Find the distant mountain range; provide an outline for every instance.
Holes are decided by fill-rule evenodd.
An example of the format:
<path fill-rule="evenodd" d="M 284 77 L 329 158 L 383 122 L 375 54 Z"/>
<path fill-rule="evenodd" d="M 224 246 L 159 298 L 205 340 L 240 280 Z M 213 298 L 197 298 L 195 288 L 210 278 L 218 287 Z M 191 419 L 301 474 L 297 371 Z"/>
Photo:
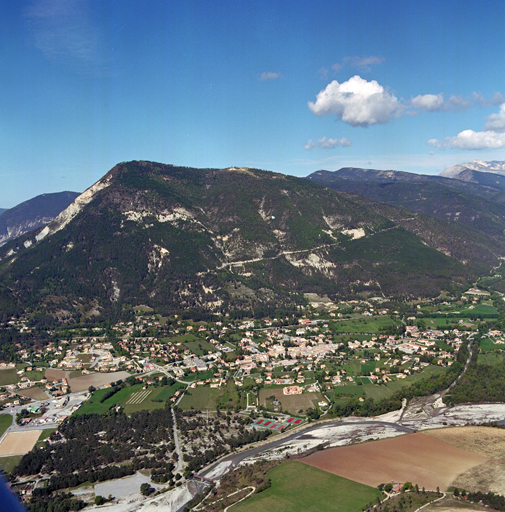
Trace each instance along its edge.
<path fill-rule="evenodd" d="M 457 291 L 496 265 L 505 253 L 505 240 L 497 235 L 498 226 L 504 221 L 500 215 L 486 211 L 487 230 L 477 229 L 463 211 L 439 218 L 374 201 L 370 198 L 328 189 L 314 182 L 334 174 L 321 171 L 306 179 L 248 168 L 197 169 L 137 161 L 118 164 L 47 225 L 6 243 L 0 251 L 0 309 L 4 319 L 27 308 L 43 323 L 51 319 L 74 321 L 117 314 L 132 305 L 147 304 L 166 312 L 190 310 L 194 313 L 267 314 L 292 310 L 303 300 L 303 293 L 312 292 L 338 297 L 376 294 L 405 296 L 436 295 L 443 289 Z M 389 185 L 408 185 L 409 176 L 402 173 L 360 180 L 372 190 L 393 190 Z M 339 183 L 359 183 L 348 178 L 354 175 L 370 177 L 381 171 L 343 170 Z M 471 195 L 477 206 L 502 192 L 484 187 L 483 195 Z M 415 183 L 411 195 L 418 193 L 420 183 L 433 184 L 424 178 Z M 450 193 L 471 197 L 457 188 L 445 187 Z M 438 177 L 434 188 L 441 190 L 440 181 L 456 181 Z M 461 182 L 461 187 L 478 188 L 482 186 Z M 422 196 L 409 202 L 423 204 Z M 454 218 L 467 218 L 464 224 Z"/>
<path fill-rule="evenodd" d="M 4 212 L 8 210 L 6 209 L 0 208 L 0 215 L 4 213 Z"/>
<path fill-rule="evenodd" d="M 74 192 L 67 192 L 43 194 L 22 203 L 10 209 L 0 211 L 0 247 L 12 239 L 16 238 L 27 232 L 40 227 L 51 221 L 62 211 L 69 206 L 79 194 Z"/>
<path fill-rule="evenodd" d="M 467 227 L 485 233 L 501 243 L 505 227 L 505 178 L 496 174 L 488 174 L 477 171 L 467 170 L 461 172 L 467 181 L 439 176 L 422 175 L 397 171 L 384 171 L 368 169 L 344 168 L 333 172 L 323 170 L 312 173 L 306 179 L 336 190 L 361 195 L 382 203 L 401 207 L 436 218 L 448 221 L 452 224 Z"/>
<path fill-rule="evenodd" d="M 459 164 L 448 168 L 439 174 L 444 177 L 461 179 L 458 175 L 466 170 L 478 171 L 482 173 L 489 173 L 501 175 L 505 175 L 505 161 L 493 161 L 487 162 L 476 160 L 471 162 Z"/>

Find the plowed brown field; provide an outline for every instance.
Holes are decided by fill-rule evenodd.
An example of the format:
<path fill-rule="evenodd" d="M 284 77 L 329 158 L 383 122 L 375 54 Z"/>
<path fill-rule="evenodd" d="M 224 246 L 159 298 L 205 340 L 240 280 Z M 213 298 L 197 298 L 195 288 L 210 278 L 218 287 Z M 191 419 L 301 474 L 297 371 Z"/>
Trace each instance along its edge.
<path fill-rule="evenodd" d="M 375 487 L 381 483 L 410 481 L 433 491 L 438 487 L 445 489 L 462 473 L 489 460 L 489 458 L 479 454 L 469 452 L 446 443 L 425 434 L 416 433 L 403 436 L 354 445 L 333 448 L 317 452 L 301 460 L 309 465 L 358 482 Z"/>

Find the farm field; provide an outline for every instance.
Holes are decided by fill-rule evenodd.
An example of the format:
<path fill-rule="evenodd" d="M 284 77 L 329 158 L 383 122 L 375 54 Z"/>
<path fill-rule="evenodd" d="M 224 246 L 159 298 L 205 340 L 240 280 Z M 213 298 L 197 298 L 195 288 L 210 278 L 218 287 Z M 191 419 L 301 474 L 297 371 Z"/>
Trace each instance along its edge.
<path fill-rule="evenodd" d="M 7 434 L 0 444 L 0 457 L 9 457 L 15 455 L 23 455 L 29 452 L 37 442 L 42 432 L 41 430 L 32 430 L 34 431 L 18 432 L 12 432 Z"/>
<path fill-rule="evenodd" d="M 397 322 L 386 316 L 382 317 L 362 318 L 352 319 L 336 322 L 333 325 L 335 333 L 378 333 L 381 328 L 397 325 Z"/>
<path fill-rule="evenodd" d="M 305 410 L 309 408 L 317 408 L 317 403 L 322 400 L 326 401 L 321 393 L 306 393 L 299 395 L 283 395 L 283 386 L 276 388 L 264 388 L 260 390 L 259 397 L 260 405 L 267 407 L 267 398 L 271 396 L 275 396 L 275 398 L 281 402 L 282 410 L 294 415 L 299 414 L 299 410 Z"/>
<path fill-rule="evenodd" d="M 31 388 L 16 390 L 17 393 L 21 395 L 26 396 L 35 400 L 45 400 L 49 398 L 48 396 L 42 388 L 38 387 L 33 387 Z"/>
<path fill-rule="evenodd" d="M 459 427 L 433 430 L 425 432 L 430 436 L 451 445 L 490 458 L 485 463 L 461 473 L 454 482 L 455 486 L 471 491 L 494 492 L 500 494 L 505 494 L 505 430 L 489 427 Z"/>
<path fill-rule="evenodd" d="M 96 390 L 89 401 L 84 404 L 76 411 L 75 415 L 90 414 L 96 413 L 103 414 L 108 411 L 112 405 L 121 405 L 127 415 L 141 410 L 151 410 L 164 408 L 166 400 L 175 393 L 178 387 L 183 387 L 183 384 L 178 383 L 172 386 L 156 387 L 149 387 L 148 390 L 142 390 L 143 384 L 138 384 L 121 389 L 116 393 L 100 404 L 100 399 L 111 389 L 104 389 Z M 167 399 L 162 397 L 166 395 L 170 395 Z"/>
<path fill-rule="evenodd" d="M 104 373 L 98 373 L 72 378 L 68 380 L 69 385 L 72 392 L 78 392 L 87 390 L 91 386 L 97 388 L 115 381 L 127 379 L 130 375 L 127 371 L 118 371 L 120 372 Z"/>
<path fill-rule="evenodd" d="M 233 507 L 235 512 L 289 512 L 293 511 L 316 512 L 327 510 L 342 512 L 357 512 L 370 503 L 374 503 L 381 494 L 378 490 L 306 465 L 298 461 L 288 461 L 274 468 L 268 474 L 272 484 L 270 488 Z"/>
<path fill-rule="evenodd" d="M 355 481 L 375 487 L 381 483 L 393 481 L 398 482 L 410 481 L 428 489 L 447 489 L 460 474 L 489 460 L 486 456 L 461 449 L 426 434 L 417 433 L 361 444 L 338 447 L 316 452 L 303 459 L 304 463 Z"/>
<path fill-rule="evenodd" d="M 22 455 L 15 455 L 17 456 L 4 457 L 0 457 L 0 469 L 6 473 L 9 474 L 12 470 L 14 467 L 18 465 L 22 458 Z"/>
<path fill-rule="evenodd" d="M 496 343 L 496 342 L 489 338 L 483 338 L 480 343 L 480 347 L 483 351 L 488 352 L 493 350 L 498 349 L 502 350 L 505 349 L 505 344 L 500 343 Z"/>
<path fill-rule="evenodd" d="M 499 353 L 486 353 L 482 354 L 478 354 L 478 364 L 493 365 L 498 365 L 502 363 L 503 363 L 503 354 Z"/>

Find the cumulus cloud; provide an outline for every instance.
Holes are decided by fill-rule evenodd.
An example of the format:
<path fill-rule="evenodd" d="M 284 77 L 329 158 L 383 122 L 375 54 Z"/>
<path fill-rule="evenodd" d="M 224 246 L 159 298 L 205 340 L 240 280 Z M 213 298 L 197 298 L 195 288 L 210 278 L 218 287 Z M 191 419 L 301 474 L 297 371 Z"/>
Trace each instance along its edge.
<path fill-rule="evenodd" d="M 472 130 L 464 130 L 454 137 L 447 137 L 442 140 L 435 139 L 431 139 L 426 143 L 429 145 L 441 149 L 455 149 L 472 150 L 495 149 L 505 147 L 505 133 L 498 133 L 494 131 L 488 131 L 476 132 Z"/>
<path fill-rule="evenodd" d="M 440 110 L 444 102 L 444 97 L 442 93 L 436 95 L 432 94 L 419 95 L 411 99 L 411 103 L 414 108 L 416 108 L 427 111 L 436 111 Z"/>
<path fill-rule="evenodd" d="M 446 137 L 442 140 L 434 139 L 427 140 L 428 145 L 441 149 L 456 149 L 473 150 L 496 149 L 505 147 L 505 103 L 502 103 L 498 113 L 492 114 L 486 117 L 485 122 L 484 131 L 476 132 L 472 130 L 465 130 L 461 132 L 454 137 Z"/>
<path fill-rule="evenodd" d="M 472 103 L 461 96 L 452 95 L 445 101 L 443 92 L 438 94 L 429 94 L 419 95 L 411 99 L 411 105 L 417 109 L 430 112 L 441 111 L 461 111 L 472 107 Z"/>
<path fill-rule="evenodd" d="M 484 130 L 491 130 L 497 132 L 505 132 L 505 102 L 500 107 L 499 113 L 492 114 L 487 117 L 486 116 Z"/>
<path fill-rule="evenodd" d="M 262 72 L 258 79 L 261 81 L 272 80 L 273 80 L 277 79 L 281 77 L 281 73 L 279 72 Z"/>
<path fill-rule="evenodd" d="M 342 147 L 349 147 L 353 144 L 349 139 L 345 138 L 337 139 L 339 138 L 332 138 L 322 137 L 315 142 L 311 139 L 304 145 L 304 149 L 308 151 L 316 147 L 323 149 L 330 149 L 341 146 Z"/>
<path fill-rule="evenodd" d="M 404 110 L 404 106 L 398 100 L 395 95 L 390 93 L 375 80 L 369 82 L 356 75 L 346 82 L 340 83 L 334 79 L 326 88 L 318 93 L 315 102 L 308 102 L 309 108 L 314 115 L 324 116 L 333 114 L 344 122 L 352 126 L 360 126 L 364 127 L 375 124 L 384 124 L 397 117 L 401 116 Z"/>

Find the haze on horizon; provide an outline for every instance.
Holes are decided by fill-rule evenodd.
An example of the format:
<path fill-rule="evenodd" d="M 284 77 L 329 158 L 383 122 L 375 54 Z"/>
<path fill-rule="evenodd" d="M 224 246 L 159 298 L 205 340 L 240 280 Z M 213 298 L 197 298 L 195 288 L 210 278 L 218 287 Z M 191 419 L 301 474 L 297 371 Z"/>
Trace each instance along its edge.
<path fill-rule="evenodd" d="M 348 166 L 437 174 L 451 165 L 472 160 L 505 160 L 504 35 L 505 4 L 501 1 L 479 2 L 392 1 L 292 2 L 229 2 L 161 2 L 74 0 L 28 0 L 2 3 L 0 9 L 3 50 L 0 104 L 2 135 L 0 139 L 1 208 L 8 208 L 39 194 L 64 190 L 83 191 L 121 160 L 148 160 L 195 167 L 255 167 L 303 177 L 321 168 L 332 170 Z"/>

